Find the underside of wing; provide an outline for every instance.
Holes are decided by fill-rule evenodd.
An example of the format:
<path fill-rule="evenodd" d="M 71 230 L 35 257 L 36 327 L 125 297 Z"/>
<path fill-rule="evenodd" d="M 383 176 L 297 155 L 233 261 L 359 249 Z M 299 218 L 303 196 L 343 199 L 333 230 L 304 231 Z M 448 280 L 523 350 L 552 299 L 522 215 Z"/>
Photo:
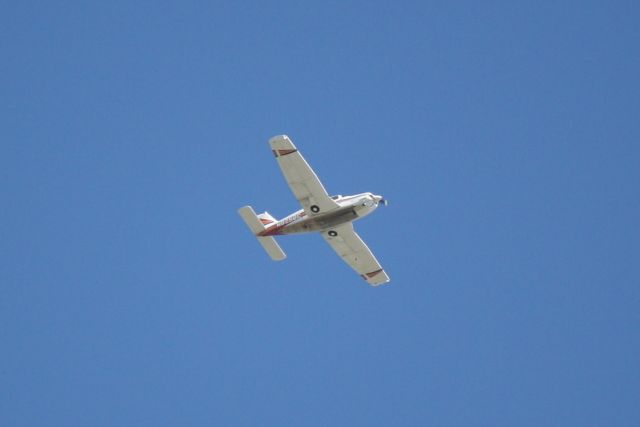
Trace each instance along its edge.
<path fill-rule="evenodd" d="M 287 135 L 279 135 L 270 139 L 269 143 L 286 180 L 295 196 L 301 204 L 307 214 L 310 216 L 330 211 L 339 207 L 337 203 L 329 197 L 327 192 L 315 173 L 297 149 Z"/>
<path fill-rule="evenodd" d="M 322 232 L 322 236 L 343 260 L 348 264 L 365 280 L 371 285 L 376 286 L 389 282 L 390 278 L 383 269 L 371 251 L 354 230 L 351 223 L 347 223 Z"/>

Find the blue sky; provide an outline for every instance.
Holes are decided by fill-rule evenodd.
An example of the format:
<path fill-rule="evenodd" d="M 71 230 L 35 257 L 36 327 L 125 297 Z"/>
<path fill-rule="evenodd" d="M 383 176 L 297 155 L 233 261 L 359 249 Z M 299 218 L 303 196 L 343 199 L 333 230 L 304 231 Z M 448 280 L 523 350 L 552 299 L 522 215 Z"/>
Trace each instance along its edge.
<path fill-rule="evenodd" d="M 1 6 L 0 141 L 0 424 L 8 426 L 343 425 L 532 425 L 640 425 L 640 269 L 638 167 L 640 161 L 639 8 L 636 2 L 321 2 L 114 2 L 23 2 Z M 273 264 L 235 212 L 246 203 L 280 218 L 298 208 L 267 145 L 270 136 L 288 133 L 332 194 L 378 193 L 392 203 L 355 225 L 391 276 L 391 285 L 370 289 L 317 235 L 281 237 L 288 260 Z"/>

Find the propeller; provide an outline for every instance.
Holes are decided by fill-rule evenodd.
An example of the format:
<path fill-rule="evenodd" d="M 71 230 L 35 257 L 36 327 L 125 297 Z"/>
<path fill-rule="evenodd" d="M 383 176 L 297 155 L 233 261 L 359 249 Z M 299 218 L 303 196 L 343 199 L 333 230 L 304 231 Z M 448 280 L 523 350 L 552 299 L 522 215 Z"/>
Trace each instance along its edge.
<path fill-rule="evenodd" d="M 362 206 L 369 207 L 373 206 L 377 206 L 381 204 L 385 206 L 389 205 L 388 204 L 388 200 L 385 199 L 380 196 L 375 196 L 373 200 L 369 199 L 367 199 L 362 202 Z"/>
<path fill-rule="evenodd" d="M 388 205 L 388 201 L 381 196 L 374 196 L 374 201 L 375 199 L 376 204 L 381 204 L 386 206 Z"/>

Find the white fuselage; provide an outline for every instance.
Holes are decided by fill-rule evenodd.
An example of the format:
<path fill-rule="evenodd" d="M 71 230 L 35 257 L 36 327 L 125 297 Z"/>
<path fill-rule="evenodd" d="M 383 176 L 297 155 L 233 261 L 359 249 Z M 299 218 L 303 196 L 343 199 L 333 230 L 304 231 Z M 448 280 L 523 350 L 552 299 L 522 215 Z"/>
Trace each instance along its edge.
<path fill-rule="evenodd" d="M 381 196 L 374 195 L 370 192 L 349 196 L 333 196 L 332 198 L 340 207 L 324 214 L 315 214 L 311 217 L 302 209 L 295 212 L 275 223 L 267 227 L 260 235 L 265 236 L 286 234 L 303 233 L 325 230 L 363 217 L 369 214 L 375 210 L 383 199 Z"/>

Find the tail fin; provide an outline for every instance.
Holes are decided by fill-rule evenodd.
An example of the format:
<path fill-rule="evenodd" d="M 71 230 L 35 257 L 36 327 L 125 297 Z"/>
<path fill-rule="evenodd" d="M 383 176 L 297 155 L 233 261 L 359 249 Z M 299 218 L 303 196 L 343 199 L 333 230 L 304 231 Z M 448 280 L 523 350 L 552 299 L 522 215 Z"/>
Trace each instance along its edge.
<path fill-rule="evenodd" d="M 262 213 L 257 215 L 258 218 L 265 227 L 269 227 L 268 226 L 277 222 L 275 218 L 266 211 Z"/>
<path fill-rule="evenodd" d="M 265 225 L 276 220 L 266 212 L 258 216 L 252 208 L 251 206 L 246 206 L 239 209 L 238 211 L 240 215 L 256 237 L 265 250 L 273 260 L 277 261 L 285 259 L 286 255 L 280 247 L 273 236 L 257 236 L 257 234 L 265 230 Z"/>

